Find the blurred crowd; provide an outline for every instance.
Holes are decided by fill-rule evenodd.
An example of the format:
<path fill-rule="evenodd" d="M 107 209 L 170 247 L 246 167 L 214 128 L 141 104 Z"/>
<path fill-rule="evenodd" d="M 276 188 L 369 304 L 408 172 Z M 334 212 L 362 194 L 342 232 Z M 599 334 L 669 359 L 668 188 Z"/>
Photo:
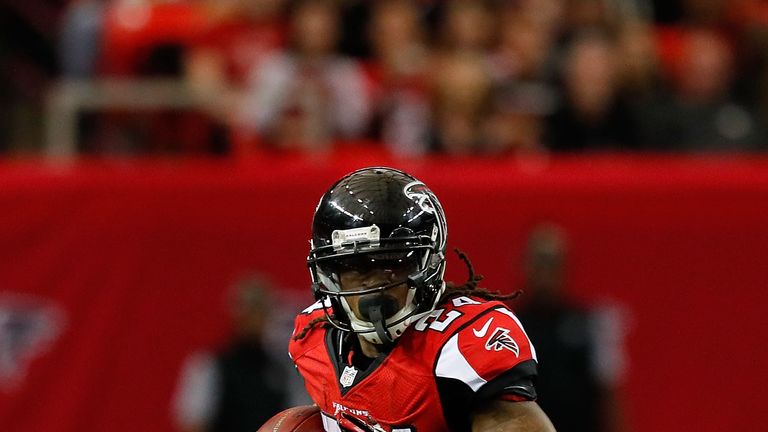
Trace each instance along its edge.
<path fill-rule="evenodd" d="M 82 152 L 118 152 L 195 151 L 224 154 L 270 151 L 325 151 L 334 146 L 378 146 L 396 155 L 417 156 L 432 153 L 459 155 L 494 155 L 537 152 L 630 151 L 696 152 L 763 152 L 768 146 L 768 1 L 760 0 L 74 0 L 40 0 L 28 2 L 2 2 L 0 61 L 0 150 L 11 152 L 34 140 L 43 118 L 46 89 L 58 79 L 175 79 L 183 83 L 198 104 L 190 110 L 133 114 L 118 110 L 84 115 L 79 124 Z"/>

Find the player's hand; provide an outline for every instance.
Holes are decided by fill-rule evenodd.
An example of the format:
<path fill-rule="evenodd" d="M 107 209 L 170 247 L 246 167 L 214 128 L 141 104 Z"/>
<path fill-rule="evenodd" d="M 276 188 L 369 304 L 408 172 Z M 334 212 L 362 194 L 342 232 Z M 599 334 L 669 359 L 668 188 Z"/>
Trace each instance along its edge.
<path fill-rule="evenodd" d="M 372 417 L 368 416 L 365 418 L 355 416 L 341 411 L 337 416 L 337 422 L 343 432 L 387 432 L 384 428 L 375 421 Z"/>

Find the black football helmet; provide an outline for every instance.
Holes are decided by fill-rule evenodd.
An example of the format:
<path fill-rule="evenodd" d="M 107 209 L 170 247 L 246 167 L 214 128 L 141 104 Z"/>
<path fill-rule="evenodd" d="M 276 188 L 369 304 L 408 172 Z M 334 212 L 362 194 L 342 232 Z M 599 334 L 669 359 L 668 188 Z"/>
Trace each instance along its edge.
<path fill-rule="evenodd" d="M 385 167 L 373 167 L 358 170 L 341 178 L 322 196 L 314 214 L 311 244 L 308 260 L 314 295 L 323 307 L 330 323 L 339 329 L 360 334 L 367 340 L 376 344 L 390 344 L 401 335 L 410 324 L 433 310 L 445 287 L 444 281 L 447 228 L 443 208 L 435 196 L 425 184 L 405 172 Z M 396 275 L 391 282 L 378 286 L 342 290 L 340 274 L 346 270 L 364 270 L 373 268 L 386 269 Z M 404 307 L 388 301 L 384 290 L 407 283 L 408 294 Z M 352 296 L 360 296 L 358 317 L 350 308 L 346 299 Z"/>

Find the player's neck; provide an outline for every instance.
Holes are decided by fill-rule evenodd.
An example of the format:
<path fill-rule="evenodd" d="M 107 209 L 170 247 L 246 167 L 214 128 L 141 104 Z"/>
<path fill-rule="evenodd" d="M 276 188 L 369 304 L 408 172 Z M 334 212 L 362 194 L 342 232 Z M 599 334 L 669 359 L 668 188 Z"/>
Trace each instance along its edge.
<path fill-rule="evenodd" d="M 358 334 L 358 339 L 360 344 L 361 350 L 363 355 L 370 358 L 376 358 L 381 352 L 376 345 L 368 341 L 364 338 Z"/>

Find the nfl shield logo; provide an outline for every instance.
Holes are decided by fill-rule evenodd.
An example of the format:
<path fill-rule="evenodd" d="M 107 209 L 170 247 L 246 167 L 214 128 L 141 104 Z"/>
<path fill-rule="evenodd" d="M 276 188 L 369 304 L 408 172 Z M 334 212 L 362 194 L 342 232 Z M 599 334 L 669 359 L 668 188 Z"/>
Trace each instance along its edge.
<path fill-rule="evenodd" d="M 340 382 L 343 387 L 348 387 L 352 385 L 356 376 L 358 372 L 354 367 L 349 366 L 345 366 L 340 378 Z"/>

